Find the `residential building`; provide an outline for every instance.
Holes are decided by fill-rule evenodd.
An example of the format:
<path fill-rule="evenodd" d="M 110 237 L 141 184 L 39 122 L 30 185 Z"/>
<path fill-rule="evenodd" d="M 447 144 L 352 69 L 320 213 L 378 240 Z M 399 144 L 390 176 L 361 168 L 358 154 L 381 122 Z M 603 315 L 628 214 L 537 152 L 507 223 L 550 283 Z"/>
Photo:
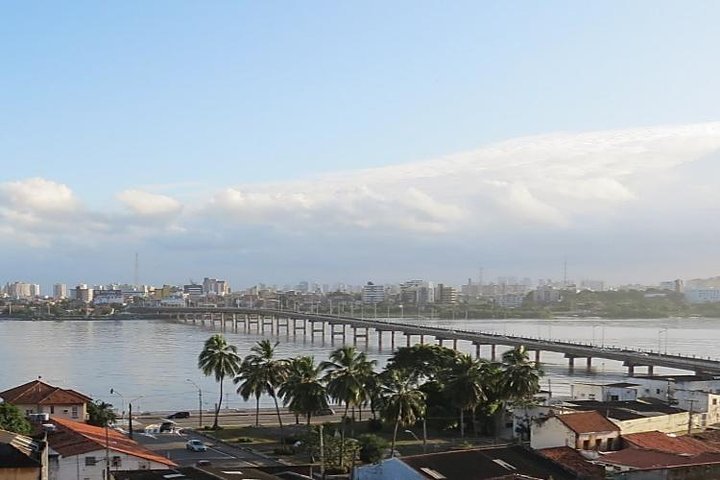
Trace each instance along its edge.
<path fill-rule="evenodd" d="M 696 288 L 692 289 L 685 289 L 684 295 L 687 302 L 692 304 L 713 303 L 720 302 L 720 288 Z"/>
<path fill-rule="evenodd" d="M 493 297 L 496 306 L 503 308 L 507 308 L 511 309 L 523 307 L 522 306 L 525 300 L 525 294 L 510 293 L 506 293 L 508 294 L 498 295 Z"/>
<path fill-rule="evenodd" d="M 435 303 L 448 305 L 449 304 L 456 304 L 458 300 L 458 292 L 456 288 L 441 283 L 437 285 L 435 296 Z"/>
<path fill-rule="evenodd" d="M 502 480 L 516 479 L 535 480 L 545 479 L 562 480 L 576 480 L 578 476 L 549 459 L 521 446 L 515 445 L 496 446 L 452 451 L 438 453 L 390 458 L 377 464 L 366 465 L 356 468 L 354 478 L 360 480 Z"/>
<path fill-rule="evenodd" d="M 563 403 L 563 408 L 575 411 L 593 411 L 597 412 L 618 426 L 622 435 L 633 433 L 653 431 L 660 431 L 666 433 L 678 433 L 687 431 L 690 417 L 688 411 L 656 401 L 652 402 L 636 400 L 632 401 L 609 401 L 577 400 Z"/>
<path fill-rule="evenodd" d="M 584 383 L 579 382 L 571 385 L 571 391 L 570 395 L 572 400 L 594 400 L 606 402 L 615 401 L 628 401 L 637 400 L 638 396 L 638 391 L 641 387 L 638 383 L 621 382 L 606 384 Z"/>
<path fill-rule="evenodd" d="M 68 293 L 67 292 L 67 284 L 58 283 L 53 286 L 53 298 L 57 300 L 61 300 L 67 298 Z"/>
<path fill-rule="evenodd" d="M 280 480 L 281 478 L 310 479 L 310 477 L 298 475 L 280 477 L 267 473 L 255 468 L 241 467 L 228 467 L 218 468 L 203 466 L 205 467 L 181 467 L 173 469 L 155 470 L 137 470 L 131 471 L 125 470 L 112 473 L 113 480 L 166 480 L 170 479 L 175 480 Z M 283 467 L 287 471 L 292 471 L 292 467 Z"/>
<path fill-rule="evenodd" d="M 536 303 L 545 305 L 558 303 L 561 298 L 561 290 L 557 289 L 550 285 L 542 285 L 532 292 L 532 301 Z"/>
<path fill-rule="evenodd" d="M 29 283 L 16 281 L 12 283 L 7 283 L 5 287 L 5 293 L 11 298 L 19 300 L 22 299 L 32 299 L 40 296 L 40 288 L 38 284 Z"/>
<path fill-rule="evenodd" d="M 385 289 L 384 285 L 377 285 L 369 281 L 362 289 L 362 302 L 366 304 L 375 304 L 383 302 L 385 299 Z"/>
<path fill-rule="evenodd" d="M 202 285 L 196 284 L 188 284 L 183 286 L 183 293 L 184 293 L 191 297 L 202 297 L 204 294 L 204 289 Z"/>
<path fill-rule="evenodd" d="M 620 445 L 620 428 L 612 422 L 596 411 L 587 411 L 552 415 L 546 418 L 535 421 L 531 426 L 531 445 L 532 449 L 538 449 L 567 446 L 579 450 L 588 450 L 605 451 L 618 449 Z"/>
<path fill-rule="evenodd" d="M 46 435 L 50 450 L 49 454 L 50 476 L 51 480 L 104 480 L 106 469 L 113 473 L 122 470 L 152 470 L 172 468 L 177 466 L 174 462 L 140 445 L 116 430 L 98 427 L 62 418 L 54 418 L 49 422 L 56 427 Z"/>
<path fill-rule="evenodd" d="M 74 299 L 88 303 L 92 302 L 93 298 L 94 289 L 90 288 L 85 284 L 80 284 L 75 287 L 74 292 Z"/>
<path fill-rule="evenodd" d="M 124 304 L 124 296 L 122 290 L 110 290 L 105 289 L 101 290 L 94 290 L 92 304 L 97 305 Z"/>
<path fill-rule="evenodd" d="M 692 412 L 693 416 L 693 425 L 700 428 L 715 424 L 720 422 L 720 376 L 708 375 L 680 375 L 646 376 L 633 377 L 633 381 L 640 384 L 639 395 L 643 397 L 654 398 Z"/>
<path fill-rule="evenodd" d="M 26 436 L 0 429 L 0 480 L 48 480 L 48 450 L 44 441 L 38 441 Z"/>
<path fill-rule="evenodd" d="M 605 283 L 600 280 L 582 280 L 580 283 L 580 289 L 584 290 L 588 290 L 596 292 L 600 292 L 605 290 Z"/>
<path fill-rule="evenodd" d="M 93 400 L 89 397 L 76 391 L 53 386 L 39 380 L 35 380 L 0 393 L 0 397 L 3 401 L 14 405 L 26 415 L 44 413 L 48 414 L 52 418 L 63 418 L 77 420 L 83 422 L 87 419 L 87 404 Z"/>
<path fill-rule="evenodd" d="M 540 455 L 560 465 L 568 471 L 574 473 L 579 480 L 605 480 L 605 469 L 601 466 L 595 464 L 587 460 L 579 451 L 569 447 L 555 447 L 553 448 L 542 449 L 535 451 Z"/>
<path fill-rule="evenodd" d="M 230 293 L 229 286 L 225 280 L 219 280 L 215 278 L 210 278 L 206 277 L 203 281 L 203 290 L 206 295 L 211 295 L 224 296 Z"/>
<path fill-rule="evenodd" d="M 425 306 L 427 304 L 435 302 L 435 291 L 434 286 L 431 282 L 427 282 L 422 280 L 411 280 L 400 284 L 400 303 L 407 305 Z"/>

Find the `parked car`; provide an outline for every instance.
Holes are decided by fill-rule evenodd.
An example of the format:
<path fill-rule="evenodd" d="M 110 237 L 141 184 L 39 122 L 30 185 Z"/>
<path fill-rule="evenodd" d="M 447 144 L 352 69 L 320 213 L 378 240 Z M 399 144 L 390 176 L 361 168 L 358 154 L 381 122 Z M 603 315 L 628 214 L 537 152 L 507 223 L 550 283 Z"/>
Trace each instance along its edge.
<path fill-rule="evenodd" d="M 331 408 L 320 409 L 316 414 L 316 416 L 324 416 L 335 415 L 335 411 Z"/>
<path fill-rule="evenodd" d="M 190 416 L 190 412 L 186 411 L 181 411 L 177 412 L 167 416 L 166 418 L 171 419 L 180 419 L 189 418 Z"/>
<path fill-rule="evenodd" d="M 207 451 L 208 447 L 201 441 L 196 439 L 191 439 L 193 440 L 189 440 L 186 444 L 186 449 L 189 450 L 197 452 L 202 452 Z"/>

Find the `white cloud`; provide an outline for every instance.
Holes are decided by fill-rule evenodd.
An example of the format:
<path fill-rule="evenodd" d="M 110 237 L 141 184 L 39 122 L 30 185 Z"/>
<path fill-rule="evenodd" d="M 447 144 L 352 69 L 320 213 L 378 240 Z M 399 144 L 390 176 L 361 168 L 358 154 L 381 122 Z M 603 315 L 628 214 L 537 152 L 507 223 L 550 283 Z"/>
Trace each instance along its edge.
<path fill-rule="evenodd" d="M 6 205 L 15 210 L 25 212 L 32 212 L 36 214 L 49 214 L 76 211 L 81 205 L 70 188 L 63 184 L 41 178 L 36 177 L 23 180 L 8 182 L 0 184 L 0 194 L 3 198 Z"/>
<path fill-rule="evenodd" d="M 151 193 L 144 191 L 131 189 L 123 191 L 116 196 L 118 200 L 135 215 L 143 216 L 164 217 L 176 217 L 182 210 L 182 204 L 174 198 L 164 195 Z"/>

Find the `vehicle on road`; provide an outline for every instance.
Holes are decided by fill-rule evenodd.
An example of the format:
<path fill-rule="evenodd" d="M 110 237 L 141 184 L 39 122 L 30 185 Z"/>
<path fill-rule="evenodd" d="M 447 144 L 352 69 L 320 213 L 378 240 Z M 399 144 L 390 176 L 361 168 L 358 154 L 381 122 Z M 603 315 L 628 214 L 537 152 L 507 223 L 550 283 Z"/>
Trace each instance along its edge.
<path fill-rule="evenodd" d="M 331 408 L 326 408 L 318 411 L 315 415 L 318 416 L 322 416 L 335 415 L 335 411 Z"/>
<path fill-rule="evenodd" d="M 186 411 L 181 411 L 174 413 L 164 418 L 171 419 L 180 419 L 189 418 L 190 416 L 190 412 Z"/>
<path fill-rule="evenodd" d="M 207 451 L 208 447 L 201 441 L 196 439 L 190 439 L 186 444 L 186 449 L 189 450 L 197 452 L 202 452 Z"/>

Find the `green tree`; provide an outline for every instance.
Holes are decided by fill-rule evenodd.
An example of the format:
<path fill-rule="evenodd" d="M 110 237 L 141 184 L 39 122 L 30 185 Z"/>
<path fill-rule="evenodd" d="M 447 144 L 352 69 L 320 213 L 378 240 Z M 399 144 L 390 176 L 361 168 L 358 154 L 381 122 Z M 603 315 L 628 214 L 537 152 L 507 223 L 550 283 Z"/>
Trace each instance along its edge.
<path fill-rule="evenodd" d="M 407 427 L 414 425 L 420 417 L 424 417 L 426 408 L 424 393 L 420 390 L 414 382 L 412 376 L 408 375 L 403 375 L 393 371 L 392 374 L 388 375 L 383 386 L 383 390 L 382 415 L 385 420 L 394 422 L 394 428 L 391 449 L 391 455 L 394 455 L 398 429 L 400 426 Z"/>
<path fill-rule="evenodd" d="M 540 378 L 542 371 L 538 369 L 537 365 L 529 360 L 529 356 L 524 346 L 519 346 L 504 353 L 502 357 L 502 363 L 503 371 L 499 381 L 499 385 L 502 397 L 511 403 L 520 404 L 526 404 L 532 402 L 533 397 L 540 391 Z"/>
<path fill-rule="evenodd" d="M 214 417 L 213 429 L 217 429 L 219 412 L 221 408 L 223 392 L 223 384 L 226 377 L 234 377 L 237 373 L 240 367 L 241 360 L 234 345 L 229 345 L 223 335 L 217 334 L 212 336 L 205 342 L 204 347 L 198 358 L 198 367 L 207 376 L 214 376 L 216 380 L 220 385 L 220 393 L 218 401 L 215 408 Z"/>
<path fill-rule="evenodd" d="M 359 453 L 359 457 L 362 462 L 371 463 L 377 463 L 382 459 L 383 453 L 388 446 L 388 442 L 383 438 L 377 435 L 371 434 L 363 434 L 358 437 L 359 445 L 360 449 Z"/>
<path fill-rule="evenodd" d="M 113 408 L 113 405 L 100 400 L 96 400 L 93 402 L 88 403 L 88 423 L 95 426 L 104 427 L 113 423 L 117 420 L 117 416 Z"/>
<path fill-rule="evenodd" d="M 31 426 L 27 419 L 26 419 L 15 405 L 7 403 L 0 403 L 0 429 L 20 434 L 24 434 L 26 435 L 31 433 Z"/>
<path fill-rule="evenodd" d="M 283 359 L 277 359 L 275 356 L 277 347 L 280 342 L 273 343 L 268 340 L 261 340 L 255 344 L 251 349 L 251 353 L 244 359 L 242 368 L 253 372 L 249 375 L 255 378 L 256 382 L 256 386 L 260 388 L 260 394 L 266 393 L 273 399 L 280 428 L 281 444 L 284 437 L 282 419 L 279 407 L 277 390 L 285 381 L 287 377 L 287 361 Z"/>
<path fill-rule="evenodd" d="M 292 359 L 288 364 L 286 382 L 280 388 L 278 393 L 283 399 L 284 405 L 297 415 L 305 415 L 309 427 L 312 415 L 329 408 L 326 388 L 320 378 L 321 371 L 320 366 L 315 364 L 314 358 L 310 356 L 303 356 Z"/>
<path fill-rule="evenodd" d="M 265 382 L 264 373 L 254 365 L 245 359 L 240 366 L 238 374 L 233 380 L 234 383 L 239 385 L 236 392 L 246 401 L 253 395 L 256 401 L 255 427 L 259 427 L 259 401 L 265 390 Z"/>
<path fill-rule="evenodd" d="M 476 408 L 488 398 L 486 387 L 492 383 L 489 377 L 490 370 L 487 363 L 481 360 L 475 360 L 469 355 L 465 354 L 461 354 L 452 369 L 446 386 L 448 394 L 454 406 L 459 409 L 460 419 L 460 429 L 461 437 L 465 436 L 464 423 L 464 415 L 465 411 L 470 410 L 473 414 L 473 425 L 475 425 L 474 418 Z"/>
<path fill-rule="evenodd" d="M 364 381 L 373 369 L 376 362 L 368 360 L 365 354 L 358 351 L 354 346 L 345 346 L 332 351 L 329 361 L 321 362 L 321 368 L 326 371 L 324 378 L 329 396 L 335 400 L 345 404 L 344 417 L 342 422 L 341 435 L 340 462 L 342 467 L 345 458 L 344 449 L 346 426 L 345 417 L 346 419 L 350 407 L 357 407 L 367 399 Z"/>

